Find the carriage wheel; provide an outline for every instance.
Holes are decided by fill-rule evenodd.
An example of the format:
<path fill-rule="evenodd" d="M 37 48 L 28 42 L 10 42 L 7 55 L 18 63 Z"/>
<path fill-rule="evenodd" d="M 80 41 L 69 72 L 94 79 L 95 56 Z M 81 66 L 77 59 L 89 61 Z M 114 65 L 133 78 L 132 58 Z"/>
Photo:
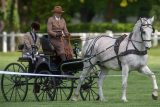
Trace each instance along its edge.
<path fill-rule="evenodd" d="M 9 75 L 3 74 L 1 80 L 1 86 L 2 94 L 6 101 L 24 101 L 26 97 L 28 90 L 28 83 L 27 78 L 26 76 L 14 75 Z M 4 71 L 17 72 L 25 72 L 24 68 L 18 63 L 9 63 L 11 64 L 7 65 L 5 69 L 4 70 Z"/>
<path fill-rule="evenodd" d="M 93 72 L 87 77 L 86 77 L 82 85 L 81 84 L 80 94 L 82 99 L 85 100 L 91 101 L 92 100 L 99 100 L 98 90 L 97 81 L 98 77 L 97 70 L 97 68 L 93 67 L 93 69 L 91 69 L 96 71 L 97 72 Z"/>
<path fill-rule="evenodd" d="M 56 87 L 56 91 L 54 99 L 56 101 L 69 100 L 71 98 L 73 91 L 73 80 L 69 78 L 57 78 L 55 79 Z"/>
<path fill-rule="evenodd" d="M 33 91 L 36 99 L 38 101 L 53 101 L 55 94 L 56 91 L 55 86 L 55 81 L 54 77 L 40 76 L 41 77 L 36 77 L 34 83 Z M 43 71 L 38 72 L 41 74 L 51 74 L 49 71 L 45 70 Z"/>

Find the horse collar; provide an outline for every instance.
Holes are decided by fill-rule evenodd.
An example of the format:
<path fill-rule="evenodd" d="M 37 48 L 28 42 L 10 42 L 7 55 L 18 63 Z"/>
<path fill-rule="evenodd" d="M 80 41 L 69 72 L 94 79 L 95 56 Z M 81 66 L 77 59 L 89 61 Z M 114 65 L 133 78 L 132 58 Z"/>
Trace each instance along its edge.
<path fill-rule="evenodd" d="M 119 56 L 124 56 L 130 54 L 142 55 L 146 55 L 147 54 L 147 50 L 141 51 L 138 50 L 133 43 L 132 43 L 135 49 L 129 50 L 128 51 L 128 47 L 129 41 L 126 47 L 126 51 L 122 52 L 119 54 L 119 47 L 121 43 L 126 37 L 128 35 L 123 35 L 125 36 L 122 36 L 116 39 L 116 41 L 114 47 L 114 51 L 115 51 L 119 66 L 122 71 L 122 69 L 121 62 L 119 58 L 121 57 Z M 130 41 L 132 42 L 131 38 L 133 33 L 132 32 L 129 36 Z"/>

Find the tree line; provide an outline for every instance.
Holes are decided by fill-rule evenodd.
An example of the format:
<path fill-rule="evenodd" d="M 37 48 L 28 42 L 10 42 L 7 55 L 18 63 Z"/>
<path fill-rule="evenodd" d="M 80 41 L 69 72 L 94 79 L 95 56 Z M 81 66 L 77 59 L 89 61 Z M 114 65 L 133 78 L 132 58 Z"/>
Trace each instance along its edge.
<path fill-rule="evenodd" d="M 3 26 L 3 30 L 10 32 L 14 31 L 17 32 L 24 32 L 28 30 L 29 30 L 29 26 L 32 21 L 38 21 L 41 23 L 42 27 L 44 26 L 45 28 L 48 17 L 52 15 L 51 11 L 55 5 L 61 5 L 65 11 L 64 16 L 67 22 L 67 23 L 72 24 L 72 19 L 76 17 L 77 13 L 79 15 L 78 20 L 79 18 L 80 23 L 95 23 L 97 22 L 92 22 L 93 18 L 98 17 L 99 19 L 100 15 L 103 20 L 101 21 L 104 22 L 110 22 L 114 19 L 118 20 L 118 22 L 123 23 L 127 23 L 127 20 L 126 20 L 128 16 L 147 17 L 152 16 L 154 15 L 157 22 L 156 24 L 159 24 L 160 18 L 160 6 L 157 4 L 160 4 L 160 0 L 0 0 L 0 10 L 1 8 L 0 15 L 1 25 L 5 25 Z"/>

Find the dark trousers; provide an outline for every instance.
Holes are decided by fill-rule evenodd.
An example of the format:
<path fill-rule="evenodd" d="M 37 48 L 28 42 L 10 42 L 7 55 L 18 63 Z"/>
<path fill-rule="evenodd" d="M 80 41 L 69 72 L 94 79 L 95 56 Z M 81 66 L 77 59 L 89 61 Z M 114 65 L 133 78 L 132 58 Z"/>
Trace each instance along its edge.
<path fill-rule="evenodd" d="M 65 54 L 61 54 L 59 55 L 62 61 L 65 61 L 66 59 L 66 58 Z"/>

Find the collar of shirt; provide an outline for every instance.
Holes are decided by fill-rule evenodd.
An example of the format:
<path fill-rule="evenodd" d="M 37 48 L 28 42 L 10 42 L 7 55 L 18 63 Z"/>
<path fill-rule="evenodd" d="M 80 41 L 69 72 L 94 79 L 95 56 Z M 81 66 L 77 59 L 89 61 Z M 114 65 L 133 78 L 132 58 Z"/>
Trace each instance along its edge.
<path fill-rule="evenodd" d="M 57 21 L 60 20 L 60 17 L 55 16 L 55 18 Z"/>

